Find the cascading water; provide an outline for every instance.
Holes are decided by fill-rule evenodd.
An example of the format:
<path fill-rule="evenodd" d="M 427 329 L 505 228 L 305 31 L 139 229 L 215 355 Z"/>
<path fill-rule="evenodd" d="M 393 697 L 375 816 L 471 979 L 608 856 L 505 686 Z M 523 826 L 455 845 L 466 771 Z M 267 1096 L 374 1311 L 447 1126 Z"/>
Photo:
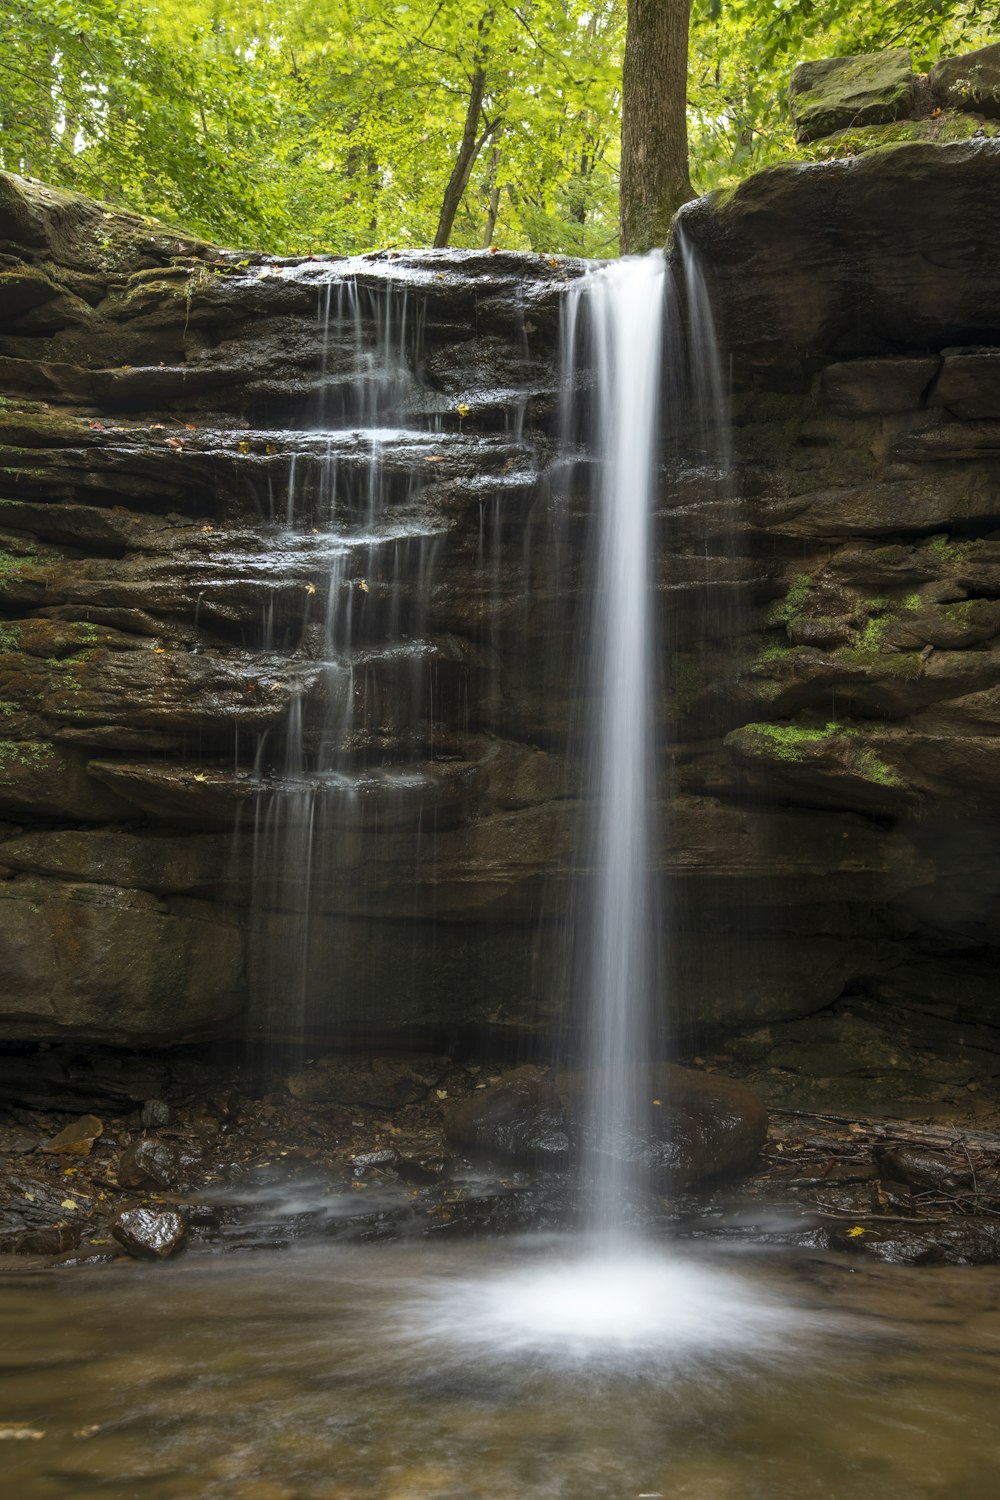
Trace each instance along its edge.
<path fill-rule="evenodd" d="M 569 293 L 564 347 L 571 356 L 563 378 L 575 386 L 577 357 L 594 373 L 594 557 L 585 701 L 589 704 L 587 791 L 593 809 L 589 834 L 590 894 L 584 905 L 587 937 L 580 946 L 588 1008 L 590 1098 L 586 1134 L 587 1162 L 595 1183 L 591 1228 L 605 1237 L 620 1235 L 636 1185 L 631 1146 L 643 1132 L 648 1102 L 636 1079 L 635 1066 L 649 1054 L 655 964 L 653 860 L 657 842 L 654 722 L 654 645 L 651 594 L 652 518 L 657 492 L 664 298 L 667 276 L 664 257 L 658 253 L 642 259 L 617 262 L 583 279 Z M 582 320 L 586 333 L 583 349 L 577 329 Z"/>

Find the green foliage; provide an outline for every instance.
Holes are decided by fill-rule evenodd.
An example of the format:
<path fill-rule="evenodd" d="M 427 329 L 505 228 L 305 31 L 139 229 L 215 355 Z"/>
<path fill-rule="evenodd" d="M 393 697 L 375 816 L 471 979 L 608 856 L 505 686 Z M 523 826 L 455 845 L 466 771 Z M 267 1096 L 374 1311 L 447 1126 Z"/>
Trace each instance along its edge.
<path fill-rule="evenodd" d="M 8 0 L 0 73 L 0 167 L 82 191 L 194 229 L 214 240 L 292 254 L 429 244 L 455 164 L 476 71 L 486 76 L 474 160 L 452 236 L 453 243 L 609 256 L 617 252 L 617 183 L 626 0 L 282 0 L 21 0 Z M 843 0 L 693 0 L 689 79 L 691 173 L 697 191 L 728 186 L 795 151 L 785 97 L 786 77 L 799 60 L 908 45 L 919 65 L 987 42 L 1000 23 L 1000 0 L 894 0 L 882 7 L 856 7 Z"/>
<path fill-rule="evenodd" d="M 796 155 L 814 154 L 796 146 L 784 88 L 796 64 L 823 57 L 856 55 L 896 47 L 910 47 L 917 70 L 925 70 L 941 57 L 959 54 L 995 41 L 1000 19 L 998 0 L 893 0 L 879 6 L 859 6 L 847 0 L 693 0 L 689 96 L 692 172 L 698 191 L 735 185 L 751 172 Z"/>

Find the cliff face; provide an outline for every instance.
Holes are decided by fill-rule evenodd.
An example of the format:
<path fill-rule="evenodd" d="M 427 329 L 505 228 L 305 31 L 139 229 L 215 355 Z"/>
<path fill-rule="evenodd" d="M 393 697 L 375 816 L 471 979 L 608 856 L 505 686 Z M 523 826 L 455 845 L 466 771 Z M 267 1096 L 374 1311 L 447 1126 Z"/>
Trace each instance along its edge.
<path fill-rule="evenodd" d="M 15 179 L 0 179 L 0 526 L 0 811 L 2 1032 L 8 1039 L 77 1037 L 140 1045 L 237 1034 L 411 1041 L 468 1027 L 547 1031 L 574 1008 L 565 977 L 563 921 L 576 885 L 581 778 L 573 655 L 587 585 L 582 560 L 587 517 L 572 472 L 556 465 L 558 311 L 573 264 L 483 252 L 282 263 L 214 250 L 154 225 Z M 982 143 L 901 150 L 769 174 L 683 215 L 710 282 L 734 379 L 732 481 L 709 470 L 690 423 L 666 458 L 659 577 L 670 762 L 663 767 L 672 990 L 668 1027 L 729 1029 L 817 1012 L 847 990 L 992 1015 L 1000 881 L 996 720 L 1000 586 L 1000 274 L 990 259 L 1000 226 L 1000 150 Z M 339 759 L 321 800 L 296 798 L 292 749 L 319 766 L 336 725 Z"/>

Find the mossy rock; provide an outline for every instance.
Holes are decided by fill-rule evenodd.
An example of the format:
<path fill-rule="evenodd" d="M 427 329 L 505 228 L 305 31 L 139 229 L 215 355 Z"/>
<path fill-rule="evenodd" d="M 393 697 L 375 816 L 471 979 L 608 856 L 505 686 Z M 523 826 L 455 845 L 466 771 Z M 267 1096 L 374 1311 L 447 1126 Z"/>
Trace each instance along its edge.
<path fill-rule="evenodd" d="M 32 267 L 24 266 L 0 272 L 0 318 L 13 319 L 58 297 L 61 290 L 42 272 Z"/>
<path fill-rule="evenodd" d="M 868 55 L 822 59 L 802 64 L 795 69 L 790 82 L 789 100 L 798 142 L 805 143 L 847 129 L 896 121 L 908 114 L 913 105 L 914 89 L 912 58 L 908 49 L 893 49 Z"/>
<path fill-rule="evenodd" d="M 825 160 L 835 157 L 852 156 L 914 142 L 946 144 L 978 138 L 992 138 L 1000 134 L 1000 123 L 976 114 L 949 112 L 937 116 L 914 120 L 898 120 L 887 123 L 845 129 L 808 144 L 803 156 L 810 160 Z"/>
<path fill-rule="evenodd" d="M 938 62 L 930 72 L 930 84 L 932 92 L 942 105 L 954 110 L 971 111 L 1000 120 L 1000 44 L 993 44 L 972 53 Z"/>

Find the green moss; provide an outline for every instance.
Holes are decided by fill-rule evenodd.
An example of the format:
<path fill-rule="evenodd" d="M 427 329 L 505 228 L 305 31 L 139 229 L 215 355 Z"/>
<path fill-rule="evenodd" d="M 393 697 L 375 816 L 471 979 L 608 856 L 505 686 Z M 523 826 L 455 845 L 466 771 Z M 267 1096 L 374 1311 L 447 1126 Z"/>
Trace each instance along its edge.
<path fill-rule="evenodd" d="M 900 779 L 885 762 L 880 759 L 874 750 L 867 749 L 859 751 L 850 757 L 849 766 L 852 772 L 877 785 L 890 786 L 898 786 L 902 784 Z"/>
<path fill-rule="evenodd" d="M 919 593 L 913 593 L 905 597 L 902 606 L 904 610 L 912 612 L 918 611 L 921 607 L 923 602 Z"/>
<path fill-rule="evenodd" d="M 767 615 L 767 625 L 788 624 L 801 614 L 811 587 L 811 578 L 809 574 L 803 573 L 796 576 L 784 598 L 773 605 Z"/>
<path fill-rule="evenodd" d="M 773 642 L 764 646 L 751 664 L 750 671 L 754 673 L 764 673 L 793 654 L 794 648 L 783 643 Z"/>
<path fill-rule="evenodd" d="M 757 738 L 774 758 L 789 761 L 801 761 L 801 747 L 805 744 L 818 743 L 844 731 L 836 721 L 831 721 L 821 728 L 798 725 L 761 722 L 744 725 L 740 733 Z"/>
<path fill-rule="evenodd" d="M 994 625 L 997 615 L 997 601 L 982 598 L 962 601 L 942 606 L 942 613 L 946 619 L 964 628 L 989 628 Z"/>

